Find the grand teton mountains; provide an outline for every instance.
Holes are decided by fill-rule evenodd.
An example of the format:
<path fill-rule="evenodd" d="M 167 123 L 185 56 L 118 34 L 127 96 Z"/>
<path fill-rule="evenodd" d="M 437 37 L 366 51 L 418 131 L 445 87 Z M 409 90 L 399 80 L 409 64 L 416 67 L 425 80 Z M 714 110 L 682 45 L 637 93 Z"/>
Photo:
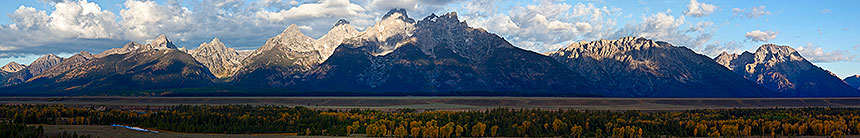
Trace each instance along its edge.
<path fill-rule="evenodd" d="M 293 96 L 320 95 L 343 96 L 350 95 L 369 96 L 392 95 L 445 96 L 586 96 L 609 97 L 829 97 L 860 96 L 856 86 L 857 78 L 841 80 L 829 72 L 812 64 L 790 47 L 767 44 L 762 46 L 754 53 L 746 52 L 739 54 L 724 53 L 713 59 L 695 52 L 685 47 L 638 37 L 623 37 L 616 40 L 603 40 L 575 43 L 552 52 L 538 53 L 516 47 L 501 37 L 480 28 L 473 28 L 460 21 L 454 12 L 443 15 L 431 15 L 419 20 L 411 19 L 402 8 L 388 11 L 379 22 L 363 31 L 358 31 L 345 20 L 337 21 L 327 34 L 317 39 L 306 36 L 293 24 L 281 33 L 267 40 L 265 44 L 253 51 L 238 51 L 227 47 L 217 38 L 192 50 L 177 47 L 165 35 L 160 35 L 148 44 L 134 42 L 93 55 L 85 51 L 68 58 L 62 58 L 51 54 L 43 56 L 27 66 L 13 62 L 3 66 L 0 72 L 0 95 L 139 95 L 162 96 L 201 95 L 274 95 Z M 853 88 L 846 81 L 854 83 Z"/>

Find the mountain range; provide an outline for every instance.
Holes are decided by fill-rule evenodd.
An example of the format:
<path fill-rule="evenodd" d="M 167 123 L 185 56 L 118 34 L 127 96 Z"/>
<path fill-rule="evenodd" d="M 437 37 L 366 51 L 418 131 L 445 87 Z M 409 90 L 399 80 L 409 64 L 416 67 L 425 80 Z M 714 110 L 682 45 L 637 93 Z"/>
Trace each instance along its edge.
<path fill-rule="evenodd" d="M 771 44 L 765 44 L 758 48 L 755 53 L 745 52 L 738 54 L 728 54 L 724 52 L 715 58 L 717 62 L 741 76 L 755 82 L 760 85 L 786 96 L 797 97 L 819 97 L 835 95 L 857 95 L 857 89 L 850 86 L 830 72 L 814 65 L 801 56 L 796 50 L 787 46 L 782 46 Z"/>
<path fill-rule="evenodd" d="M 587 96 L 610 97 L 830 97 L 859 96 L 857 77 L 841 80 L 831 73 L 810 63 L 788 46 L 763 45 L 754 53 L 729 54 L 725 52 L 713 59 L 695 52 L 685 47 L 639 37 L 623 37 L 616 40 L 602 40 L 574 43 L 553 52 L 539 53 L 516 47 L 503 38 L 480 28 L 474 28 L 459 20 L 455 11 L 440 16 L 433 14 L 419 20 L 411 19 L 403 9 L 393 9 L 372 26 L 362 31 L 357 30 L 346 20 L 338 20 L 328 33 L 317 39 L 306 36 L 293 23 L 281 33 L 269 39 L 260 48 L 248 52 L 238 51 L 227 46 L 217 38 L 201 44 L 195 49 L 178 48 L 163 34 L 146 44 L 131 42 L 119 48 L 110 49 L 94 55 L 84 51 L 68 58 L 48 54 L 27 65 L 12 62 L 0 68 L 0 95 L 141 95 L 164 96 L 191 95 L 353 95 L 369 96 L 392 95 L 462 96 Z"/>

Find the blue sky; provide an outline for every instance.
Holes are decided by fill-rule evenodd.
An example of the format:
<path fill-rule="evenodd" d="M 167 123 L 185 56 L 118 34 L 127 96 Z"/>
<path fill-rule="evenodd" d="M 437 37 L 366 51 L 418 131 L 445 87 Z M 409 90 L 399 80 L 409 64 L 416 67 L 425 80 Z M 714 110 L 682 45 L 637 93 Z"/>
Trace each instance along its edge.
<path fill-rule="evenodd" d="M 0 1 L 0 12 L 8 16 L 0 17 L 0 33 L 13 34 L 0 36 L 0 62 L 4 63 L 12 61 L 27 64 L 39 56 L 50 53 L 67 57 L 82 50 L 97 53 L 132 41 L 145 42 L 160 34 L 166 34 L 181 47 L 194 48 L 201 43 L 217 37 L 230 47 L 243 50 L 252 50 L 260 46 L 268 38 L 276 35 L 290 24 L 298 24 L 305 34 L 312 37 L 321 37 L 338 19 L 345 18 L 358 28 L 369 27 L 391 8 L 406 8 L 412 18 L 419 19 L 432 13 L 441 14 L 454 11 L 473 27 L 480 27 L 504 37 L 518 47 L 541 52 L 552 51 L 574 42 L 616 38 L 631 35 L 669 42 L 675 45 L 688 47 L 695 51 L 712 57 L 724 51 L 731 53 L 755 50 L 758 46 L 768 43 L 791 46 L 814 63 L 842 77 L 860 73 L 860 56 L 860 23 L 860 10 L 852 6 L 860 5 L 860 1 L 783 1 L 779 0 L 757 1 L 728 0 L 616 1 L 589 0 L 585 1 L 512 1 L 460 0 L 318 0 L 301 1 L 279 0 L 162 0 L 152 1 L 118 0 L 65 1 L 59 0 L 16 0 L 12 1 Z"/>

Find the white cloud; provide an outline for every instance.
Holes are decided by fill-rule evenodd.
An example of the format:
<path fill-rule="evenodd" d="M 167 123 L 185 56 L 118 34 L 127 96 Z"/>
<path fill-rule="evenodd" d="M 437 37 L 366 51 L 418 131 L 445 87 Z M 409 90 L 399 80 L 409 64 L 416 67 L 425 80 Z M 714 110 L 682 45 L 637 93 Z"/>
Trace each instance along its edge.
<path fill-rule="evenodd" d="M 745 37 L 748 39 L 757 42 L 766 42 L 775 39 L 776 37 L 779 33 L 777 32 L 767 31 L 756 30 L 745 33 Z"/>
<path fill-rule="evenodd" d="M 492 4 L 487 4 L 480 2 L 467 2 L 467 4 L 479 4 L 465 7 L 467 11 L 463 19 L 468 22 L 474 27 L 483 28 L 491 32 L 496 33 L 504 37 L 513 44 L 518 47 L 539 52 L 553 51 L 570 44 L 575 41 L 600 39 L 609 34 L 611 29 L 607 29 L 615 24 L 614 20 L 609 19 L 610 16 L 616 16 L 620 14 L 620 9 L 611 9 L 605 6 L 597 6 L 592 3 L 570 5 L 566 3 L 555 3 L 552 1 L 540 1 L 538 4 L 519 7 L 515 7 L 505 14 L 484 15 L 486 11 L 493 10 Z"/>
<path fill-rule="evenodd" d="M 713 35 L 705 28 L 710 26 L 710 23 L 702 22 L 697 23 L 703 28 L 697 30 L 696 27 L 689 27 L 693 29 L 688 29 L 684 26 L 688 24 L 685 16 L 676 17 L 671 15 L 671 10 L 667 10 L 666 12 L 657 13 L 647 17 L 643 17 L 641 22 L 637 24 L 629 24 L 613 33 L 610 38 L 614 39 L 619 37 L 628 36 L 634 36 L 646 38 L 659 41 L 665 41 L 677 46 L 685 46 L 697 51 L 701 50 L 703 45 L 710 41 Z"/>
<path fill-rule="evenodd" d="M 21 6 L 14 12 L 9 15 L 11 23 L 0 26 L 0 33 L 13 35 L 0 35 L 0 58 L 14 57 L 37 53 L 38 54 L 69 52 L 77 52 L 81 50 L 93 50 L 90 48 L 103 48 L 102 44 L 110 43 L 115 41 L 103 41 L 107 39 L 114 39 L 120 36 L 119 26 L 116 20 L 116 15 L 109 11 L 103 10 L 95 3 L 84 1 L 65 1 L 53 2 L 48 2 L 55 9 L 49 14 L 44 10 L 39 10 L 33 7 Z"/>
<path fill-rule="evenodd" d="M 685 15 L 690 16 L 700 17 L 707 16 L 715 11 L 718 7 L 716 6 L 704 3 L 700 3 L 695 0 L 690 0 L 690 2 L 687 7 L 688 8 L 687 11 L 684 12 Z"/>
<path fill-rule="evenodd" d="M 771 15 L 771 12 L 766 10 L 766 6 L 760 6 L 756 7 L 753 7 L 749 9 L 747 9 L 733 8 L 732 11 L 733 15 L 736 16 L 750 18 L 757 18 L 761 17 L 765 15 Z"/>
<path fill-rule="evenodd" d="M 348 0 L 323 0 L 318 3 L 313 3 L 303 4 L 299 6 L 291 8 L 287 10 L 283 10 L 275 12 L 264 11 L 260 11 L 256 13 L 257 16 L 270 21 L 279 22 L 286 20 L 302 20 L 315 18 L 330 17 L 337 17 L 360 16 L 367 16 L 362 13 L 366 11 L 362 6 L 352 3 Z"/>
<path fill-rule="evenodd" d="M 102 10 L 100 6 L 94 3 L 85 1 L 79 1 L 75 2 L 68 2 L 56 3 L 56 9 L 50 14 L 51 21 L 49 25 L 54 31 L 60 31 L 77 38 L 114 38 L 118 34 L 117 31 L 116 15 L 111 12 L 106 10 Z"/>
<path fill-rule="evenodd" d="M 850 52 L 840 50 L 826 51 L 822 48 L 815 45 L 811 43 L 806 43 L 808 45 L 799 47 L 796 49 L 803 57 L 812 62 L 828 62 L 851 61 L 856 61 L 858 56 L 848 53 Z"/>
<path fill-rule="evenodd" d="M 708 31 L 706 30 L 711 29 L 714 24 L 713 22 L 709 21 L 699 21 L 701 22 L 697 22 L 695 26 L 694 26 L 689 29 L 688 28 L 688 32 L 697 32 Z"/>
<path fill-rule="evenodd" d="M 50 21 L 50 17 L 46 13 L 46 12 L 41 10 L 37 10 L 32 7 L 26 7 L 22 5 L 10 15 L 10 19 L 16 24 L 12 24 L 9 26 L 13 29 L 28 30 L 36 30 L 45 28 Z"/>
<path fill-rule="evenodd" d="M 434 12 L 438 12 L 443 9 L 445 9 L 447 4 L 454 2 L 454 0 L 372 0 L 365 6 L 368 8 L 373 10 L 382 11 L 387 11 L 391 9 L 397 8 L 401 8 L 405 9 L 414 15 L 428 15 Z"/>
<path fill-rule="evenodd" d="M 44 39 L 59 38 L 83 38 L 87 39 L 104 38 L 113 38 L 118 35 L 117 30 L 116 15 L 106 10 L 102 10 L 97 4 L 85 1 L 71 1 L 67 2 L 54 3 L 55 10 L 48 15 L 45 10 L 38 10 L 32 7 L 21 6 L 9 16 L 13 24 L 6 25 L 3 29 L 4 32 L 19 32 L 17 36 L 7 36 L 4 38 L 19 38 L 16 41 L 27 38 L 40 38 Z"/>
<path fill-rule="evenodd" d="M 151 39 L 156 35 L 162 33 L 171 32 L 176 33 L 192 29 L 193 20 L 190 17 L 191 13 L 188 8 L 173 4 L 160 5 L 153 1 L 147 1 L 127 0 L 124 4 L 125 8 L 120 11 L 120 15 L 122 16 L 122 23 L 126 37 L 135 40 L 140 40 Z M 182 37 L 182 34 L 167 34 L 171 37 Z"/>
<path fill-rule="evenodd" d="M 833 12 L 829 9 L 824 9 L 822 10 L 821 11 L 822 14 L 827 14 Z"/>

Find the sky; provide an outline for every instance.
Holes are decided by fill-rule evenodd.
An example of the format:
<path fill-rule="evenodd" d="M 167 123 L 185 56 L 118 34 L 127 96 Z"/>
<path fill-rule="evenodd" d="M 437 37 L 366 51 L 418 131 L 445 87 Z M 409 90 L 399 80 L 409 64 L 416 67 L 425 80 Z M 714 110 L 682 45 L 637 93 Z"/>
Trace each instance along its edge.
<path fill-rule="evenodd" d="M 554 51 L 575 42 L 634 36 L 668 42 L 674 45 L 686 47 L 713 58 L 722 52 L 735 53 L 746 51 L 754 52 L 758 46 L 769 43 L 793 47 L 804 57 L 821 67 L 843 77 L 860 73 L 860 23 L 860 9 L 856 8 L 860 1 L 844 1 L 828 0 L 804 1 L 764 0 L 760 1 L 732 0 L 643 0 L 614 1 L 594 0 L 577 1 L 573 0 L 512 0 L 508 1 L 490 0 L 249 0 L 159 0 L 152 1 L 133 0 L 0 0 L 0 13 L 8 15 L 0 18 L 0 54 L 0 63 L 17 62 L 27 65 L 41 55 L 50 54 L 67 57 L 82 51 L 96 53 L 134 41 L 144 43 L 153 39 L 160 34 L 167 35 L 177 46 L 192 49 L 217 37 L 229 47 L 241 50 L 252 50 L 258 48 L 269 38 L 278 34 L 291 24 L 295 24 L 307 35 L 314 38 L 322 37 L 339 19 L 345 19 L 360 30 L 371 26 L 389 10 L 395 8 L 404 8 L 412 19 L 421 19 L 431 14 L 440 15 L 457 11 L 460 20 L 467 22 L 471 27 L 481 28 L 501 36 L 520 48 L 541 52 Z"/>

